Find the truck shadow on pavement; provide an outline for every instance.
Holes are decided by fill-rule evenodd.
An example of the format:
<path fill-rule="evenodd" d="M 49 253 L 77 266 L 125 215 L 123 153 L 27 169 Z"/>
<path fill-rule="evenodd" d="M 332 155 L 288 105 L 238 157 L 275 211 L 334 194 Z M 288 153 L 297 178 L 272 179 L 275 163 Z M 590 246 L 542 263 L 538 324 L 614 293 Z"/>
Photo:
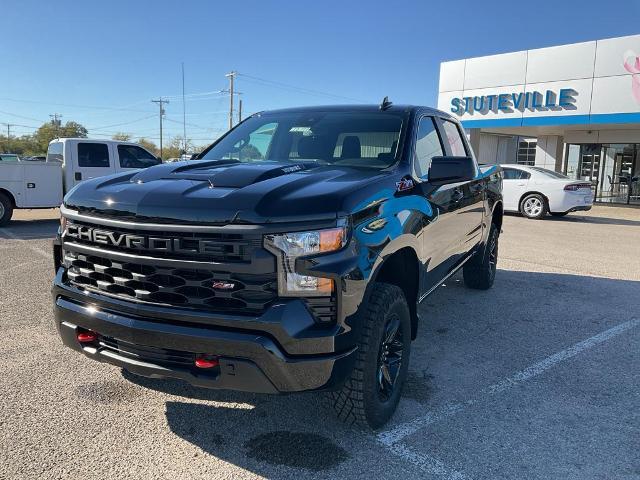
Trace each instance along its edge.
<path fill-rule="evenodd" d="M 450 279 L 421 305 L 423 322 L 412 348 L 410 374 L 399 409 L 391 425 L 408 421 L 451 402 L 470 398 L 489 386 L 546 357 L 638 315 L 636 311 L 630 310 L 628 300 L 637 297 L 640 282 L 577 275 L 504 270 L 499 269 L 493 290 L 486 291 L 469 290 L 464 287 L 459 274 Z M 323 477 L 339 476 L 359 462 L 358 472 L 363 475 L 368 471 L 376 478 L 388 478 L 400 472 L 391 464 L 386 472 L 375 471 L 366 461 L 379 455 L 376 441 L 361 430 L 341 424 L 317 394 L 301 394 L 278 396 L 202 389 L 177 381 L 144 378 L 123 372 L 125 378 L 141 386 L 169 395 L 165 402 L 167 424 L 171 432 L 210 455 L 267 478 L 279 478 L 307 474 Z M 503 441 L 507 446 L 519 438 L 516 430 L 512 435 L 506 430 Z M 626 447 L 614 430 L 606 440 Z M 566 388 L 560 380 L 558 395 L 567 395 Z M 500 398 L 491 408 L 501 412 Z M 528 457 L 523 463 L 536 461 Z"/>
<path fill-rule="evenodd" d="M 542 221 L 574 223 L 583 223 L 608 225 L 631 226 L 640 226 L 640 207 L 637 211 L 639 220 L 635 220 L 596 216 L 589 216 L 578 214 L 569 214 L 562 217 L 546 216 Z M 512 217 L 520 217 L 526 219 L 519 214 L 514 212 L 505 212 L 505 215 Z M 535 222 L 536 220 L 530 220 Z"/>
<path fill-rule="evenodd" d="M 122 371 L 124 378 L 140 386 L 167 394 L 194 400 L 213 402 L 208 404 L 177 401 L 166 401 L 166 416 L 169 427 L 174 434 L 197 446 L 207 453 L 262 475 L 273 476 L 272 467 L 286 467 L 318 472 L 331 469 L 350 458 L 349 453 L 328 436 L 309 431 L 321 432 L 327 429 L 334 431 L 344 428 L 331 417 L 332 412 L 322 404 L 321 398 L 317 395 L 304 393 L 281 396 L 198 388 L 180 381 L 146 378 Z M 302 404 L 313 414 L 304 420 L 294 413 Z M 323 419 L 319 412 L 324 413 L 329 420 Z"/>
<path fill-rule="evenodd" d="M 60 222 L 58 219 L 36 219 L 32 220 L 12 220 L 6 227 L 0 227 L 0 238 L 24 240 L 53 239 L 57 232 Z"/>

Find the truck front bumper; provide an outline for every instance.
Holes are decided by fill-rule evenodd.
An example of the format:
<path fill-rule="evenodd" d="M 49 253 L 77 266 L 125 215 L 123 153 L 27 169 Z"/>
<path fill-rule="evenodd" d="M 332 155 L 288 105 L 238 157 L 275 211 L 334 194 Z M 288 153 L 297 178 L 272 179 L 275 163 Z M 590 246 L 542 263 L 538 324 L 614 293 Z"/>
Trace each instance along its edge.
<path fill-rule="evenodd" d="M 316 351 L 312 354 L 292 354 L 286 351 L 272 334 L 262 331 L 224 328 L 211 323 L 180 321 L 160 315 L 154 317 L 124 312 L 109 300 L 76 291 L 63 282 L 63 269 L 59 269 L 53 287 L 55 323 L 64 344 L 90 358 L 118 366 L 138 375 L 159 378 L 177 378 L 202 387 L 266 393 L 281 393 L 314 390 L 330 390 L 339 387 L 350 373 L 355 360 L 355 347 L 325 353 Z M 201 355 L 215 357 L 219 363 L 216 367 L 203 369 L 195 365 L 195 359 Z M 89 332 L 98 336 L 95 341 L 82 343 L 78 338 L 78 333 Z M 325 330 L 313 345 L 331 344 Z M 266 311 L 262 322 L 272 323 L 277 313 Z M 310 319 L 294 319 L 288 318 L 287 322 L 299 320 L 302 325 Z M 280 308 L 280 314 L 293 311 Z M 301 339 L 303 344 L 314 338 Z M 261 323 L 259 318 L 254 324 Z"/>

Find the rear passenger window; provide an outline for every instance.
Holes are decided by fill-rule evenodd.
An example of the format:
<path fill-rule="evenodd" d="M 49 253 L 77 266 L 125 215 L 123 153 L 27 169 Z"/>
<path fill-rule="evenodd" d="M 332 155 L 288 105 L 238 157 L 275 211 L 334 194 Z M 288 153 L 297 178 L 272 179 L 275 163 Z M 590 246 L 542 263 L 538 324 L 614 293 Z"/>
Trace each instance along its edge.
<path fill-rule="evenodd" d="M 427 175 L 433 157 L 439 156 L 443 156 L 443 149 L 432 117 L 424 117 L 419 121 L 415 152 L 415 168 L 419 177 L 423 177 Z"/>
<path fill-rule="evenodd" d="M 448 142 L 453 156 L 467 156 L 466 149 L 464 143 L 457 125 L 450 121 L 443 120 L 443 125 Z"/>
<path fill-rule="evenodd" d="M 503 176 L 504 180 L 512 180 L 527 179 L 531 176 L 529 173 L 522 170 L 510 168 L 503 168 Z"/>
<path fill-rule="evenodd" d="M 106 144 L 98 143 L 78 143 L 78 163 L 79 167 L 110 167 L 109 158 L 108 147 Z"/>

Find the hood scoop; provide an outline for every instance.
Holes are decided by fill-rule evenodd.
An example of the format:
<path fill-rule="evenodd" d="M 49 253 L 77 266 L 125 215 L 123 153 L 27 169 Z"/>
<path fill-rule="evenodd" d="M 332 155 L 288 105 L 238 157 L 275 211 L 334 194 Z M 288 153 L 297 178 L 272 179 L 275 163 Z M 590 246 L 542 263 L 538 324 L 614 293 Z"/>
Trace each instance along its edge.
<path fill-rule="evenodd" d="M 219 170 L 212 175 L 208 175 L 207 178 L 214 187 L 229 188 L 240 188 L 267 180 L 285 175 L 302 171 L 307 168 L 301 164 L 288 164 L 267 164 L 263 165 L 249 164 L 241 164 Z"/>
<path fill-rule="evenodd" d="M 130 183 L 146 183 L 158 180 L 184 180 L 198 182 L 205 182 L 214 188 L 239 188 L 281 176 L 306 170 L 308 166 L 302 163 L 296 165 L 289 162 L 269 162 L 241 163 L 235 160 L 201 161 L 196 160 L 179 166 L 169 164 L 140 171 L 130 179 Z"/>

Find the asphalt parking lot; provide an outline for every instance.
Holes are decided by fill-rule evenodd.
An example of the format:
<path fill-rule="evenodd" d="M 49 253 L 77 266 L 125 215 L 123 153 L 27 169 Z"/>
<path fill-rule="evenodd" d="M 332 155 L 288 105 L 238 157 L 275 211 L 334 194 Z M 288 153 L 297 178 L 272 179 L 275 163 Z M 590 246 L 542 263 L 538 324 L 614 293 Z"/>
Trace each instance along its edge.
<path fill-rule="evenodd" d="M 421 304 L 424 322 L 413 346 L 409 381 L 394 421 L 380 432 L 369 433 L 342 426 L 314 395 L 264 396 L 198 389 L 176 382 L 144 379 L 122 374 L 118 368 L 93 362 L 62 346 L 53 328 L 49 290 L 53 273 L 49 242 L 57 227 L 55 211 L 17 212 L 15 220 L 0 232 L 0 478 L 291 478 L 564 479 L 640 479 L 640 209 L 597 207 L 589 213 L 533 222 L 513 215 L 505 218 L 495 287 L 486 293 L 464 289 L 458 275 Z"/>

